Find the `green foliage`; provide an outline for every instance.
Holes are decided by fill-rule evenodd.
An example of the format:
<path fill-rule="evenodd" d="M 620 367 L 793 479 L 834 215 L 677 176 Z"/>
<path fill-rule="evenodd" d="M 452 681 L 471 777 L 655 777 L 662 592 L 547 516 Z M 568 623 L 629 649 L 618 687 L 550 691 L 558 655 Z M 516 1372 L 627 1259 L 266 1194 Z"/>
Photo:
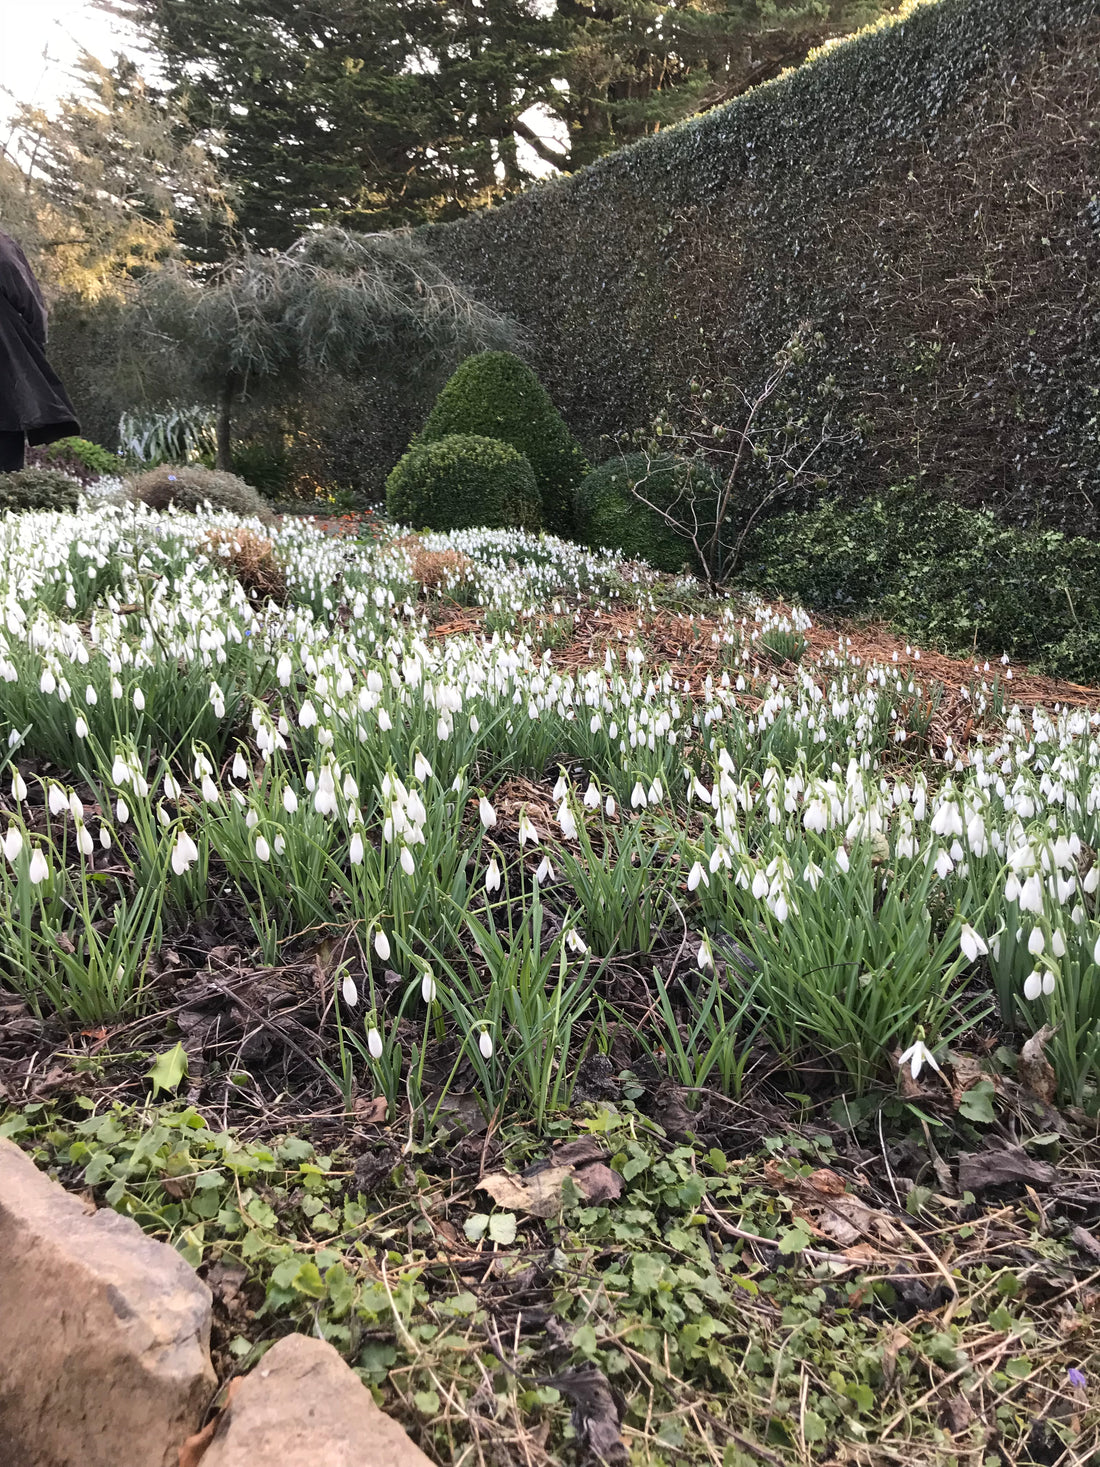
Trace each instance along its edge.
<path fill-rule="evenodd" d="M 452 434 L 472 434 L 498 439 L 518 450 L 531 464 L 541 497 L 543 520 L 547 529 L 566 538 L 573 533 L 573 498 L 586 466 L 582 454 L 550 398 L 531 369 L 508 351 L 487 351 L 467 358 L 457 369 L 439 395 L 420 436 L 423 441 L 432 442 Z"/>
<path fill-rule="evenodd" d="M 108 450 L 89 440 L 79 437 L 67 437 L 40 448 L 31 449 L 28 455 L 28 462 L 31 466 L 57 469 L 86 485 L 102 477 L 117 474 L 119 467 L 118 458 Z"/>
<path fill-rule="evenodd" d="M 82 484 L 60 469 L 29 467 L 10 473 L 0 475 L 0 511 L 53 510 L 71 510 L 77 507 Z"/>
<path fill-rule="evenodd" d="M 1100 544 L 1052 531 L 1020 530 L 1000 523 L 991 512 L 958 506 L 909 483 L 855 505 L 830 500 L 813 511 L 776 516 L 756 532 L 743 578 L 751 585 L 814 607 L 884 616 L 911 635 L 956 653 L 1005 651 L 1015 658 L 1039 663 L 1056 674 L 1087 681 L 1100 677 Z"/>
<path fill-rule="evenodd" d="M 664 455 L 652 458 L 643 452 L 611 458 L 587 474 L 577 489 L 575 504 L 577 537 L 586 545 L 616 549 L 628 559 L 643 559 L 659 570 L 675 574 L 696 559 L 689 542 L 637 498 L 635 487 L 654 504 L 690 522 L 690 507 L 696 495 L 711 504 L 718 489 L 704 465 Z"/>
<path fill-rule="evenodd" d="M 393 520 L 412 527 L 446 530 L 474 527 L 538 529 L 540 518 L 539 490 L 532 469 L 524 455 L 508 444 L 489 437 L 454 433 L 435 441 L 419 443 L 409 450 L 388 476 L 386 488 L 387 511 Z"/>
<path fill-rule="evenodd" d="M 1092 500 L 1100 471 L 1095 364 L 1100 355 L 1100 314 L 1087 264 L 1096 251 L 1091 94 L 1100 80 L 1100 50 L 1091 0 L 942 0 L 905 5 L 898 16 L 825 50 L 785 76 L 494 209 L 430 231 L 432 246 L 447 269 L 521 326 L 537 371 L 581 442 L 648 421 L 672 399 L 682 405 L 689 376 L 752 382 L 797 320 L 810 319 L 826 340 L 821 367 L 798 384 L 790 409 L 813 429 L 830 409 L 841 436 L 813 461 L 821 473 L 869 493 L 928 467 L 967 500 L 996 500 L 1016 519 L 1043 514 L 1089 533 L 1100 525 Z M 1052 204 L 1040 222 L 1029 183 L 1039 166 Z M 965 207 L 958 191 L 960 161 L 983 184 Z M 960 263 L 982 299 L 980 323 L 969 298 L 955 287 Z M 841 442 L 850 428 L 869 448 Z M 1008 131 L 989 123 L 999 115 L 1014 119 Z"/>
<path fill-rule="evenodd" d="M 165 509 L 171 506 L 187 511 L 198 511 L 208 500 L 215 508 L 226 510 L 244 517 L 256 517 L 265 522 L 272 522 L 271 511 L 259 493 L 242 479 L 233 474 L 194 465 L 164 464 L 128 479 L 127 488 L 133 497 L 153 509 Z"/>

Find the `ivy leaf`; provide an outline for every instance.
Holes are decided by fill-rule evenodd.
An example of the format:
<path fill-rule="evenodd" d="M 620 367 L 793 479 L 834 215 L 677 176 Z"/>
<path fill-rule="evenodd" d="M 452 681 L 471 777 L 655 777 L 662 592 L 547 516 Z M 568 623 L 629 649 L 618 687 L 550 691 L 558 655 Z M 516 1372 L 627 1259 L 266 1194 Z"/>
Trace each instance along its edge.
<path fill-rule="evenodd" d="M 964 1092 L 959 1103 L 959 1111 L 967 1119 L 980 1124 L 991 1124 L 996 1120 L 992 1102 L 996 1090 L 989 1080 L 982 1080 Z"/>
<path fill-rule="evenodd" d="M 188 1073 L 188 1059 L 182 1043 L 178 1042 L 175 1046 L 157 1057 L 145 1077 L 152 1082 L 153 1098 L 156 1099 L 160 1092 L 174 1093 Z"/>
<path fill-rule="evenodd" d="M 514 1213 L 494 1213 L 490 1218 L 488 1224 L 488 1233 L 491 1240 L 501 1246 L 508 1246 L 515 1242 L 517 1230 L 517 1221 Z"/>

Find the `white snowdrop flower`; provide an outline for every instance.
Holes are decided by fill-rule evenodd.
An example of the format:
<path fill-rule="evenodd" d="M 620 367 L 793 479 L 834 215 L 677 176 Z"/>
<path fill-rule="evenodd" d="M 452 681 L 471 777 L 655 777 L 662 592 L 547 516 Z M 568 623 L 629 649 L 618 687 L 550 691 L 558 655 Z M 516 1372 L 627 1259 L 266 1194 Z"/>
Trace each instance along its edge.
<path fill-rule="evenodd" d="M 586 809 L 591 810 L 597 809 L 601 803 L 600 798 L 600 792 L 595 783 L 590 782 L 583 797 L 583 804 Z"/>
<path fill-rule="evenodd" d="M 1100 862 L 1090 867 L 1084 878 L 1082 885 L 1084 892 L 1090 895 L 1095 893 L 1100 885 Z"/>
<path fill-rule="evenodd" d="M 121 824 L 125 824 L 129 819 L 130 813 L 127 805 L 124 799 L 120 796 L 117 800 L 115 810 L 117 820 Z"/>
<path fill-rule="evenodd" d="M 1060 959 L 1064 957 L 1066 952 L 1066 944 L 1064 934 L 1061 929 L 1055 929 L 1052 934 L 1051 943 L 1051 949 L 1054 957 Z"/>
<path fill-rule="evenodd" d="M 616 802 L 612 794 L 608 793 L 604 805 L 605 815 L 609 818 L 614 818 L 616 814 L 617 808 Z"/>
<path fill-rule="evenodd" d="M 557 812 L 557 820 L 565 840 L 576 840 L 577 828 L 575 817 L 567 804 L 563 801 Z"/>
<path fill-rule="evenodd" d="M 346 800 L 353 803 L 358 801 L 359 797 L 359 789 L 357 784 L 350 771 L 345 774 L 342 786 L 342 791 Z"/>
<path fill-rule="evenodd" d="M 435 1001 L 437 993 L 437 985 L 433 974 L 430 968 L 426 968 L 422 976 L 421 989 L 422 1002 L 429 1005 Z"/>
<path fill-rule="evenodd" d="M 918 1078 L 921 1069 L 926 1063 L 938 1073 L 942 1072 L 933 1054 L 922 1040 L 917 1040 L 899 1056 L 898 1063 L 899 1069 L 909 1063 L 911 1075 L 914 1080 Z"/>
<path fill-rule="evenodd" d="M 708 969 L 713 967 L 713 959 L 708 941 L 705 937 L 698 948 L 697 957 L 697 966 L 702 970 Z"/>
<path fill-rule="evenodd" d="M 777 920 L 781 923 L 785 923 L 789 914 L 789 907 L 785 896 L 781 891 L 776 898 L 773 910 Z"/>
<path fill-rule="evenodd" d="M 469 721 L 469 727 L 471 732 L 476 736 L 480 730 L 480 722 L 476 714 L 471 714 Z"/>
<path fill-rule="evenodd" d="M 75 721 L 74 730 L 76 737 L 82 739 L 86 737 L 88 733 L 88 725 L 82 716 L 78 716 Z"/>
<path fill-rule="evenodd" d="M 318 721 L 318 716 L 315 708 L 312 702 L 308 699 L 302 704 L 299 714 L 298 723 L 303 728 L 309 728 L 315 726 Z"/>
<path fill-rule="evenodd" d="M 170 772 L 166 772 L 163 781 L 163 789 L 165 797 L 170 800 L 174 801 L 178 800 L 181 793 L 181 788 Z"/>
<path fill-rule="evenodd" d="M 27 797 L 27 787 L 25 782 L 18 769 L 13 769 L 11 789 L 13 799 L 17 802 L 20 802 Z"/>
<path fill-rule="evenodd" d="M 269 843 L 263 835 L 259 834 L 256 838 L 255 843 L 255 850 L 257 858 L 262 862 L 266 862 L 270 859 L 271 851 Z"/>
<path fill-rule="evenodd" d="M 1042 913 L 1043 906 L 1042 883 L 1039 874 L 1035 873 L 1027 878 L 1020 889 L 1018 901 L 1022 911 L 1028 911 L 1038 916 Z"/>
<path fill-rule="evenodd" d="M 117 676 L 113 676 L 110 683 L 110 693 L 113 701 L 119 701 L 123 696 L 124 691 L 122 685 Z"/>
<path fill-rule="evenodd" d="M 248 776 L 249 770 L 246 762 L 240 749 L 238 749 L 235 755 L 232 766 L 232 777 L 237 780 L 243 780 Z"/>
<path fill-rule="evenodd" d="M 751 886 L 752 896 L 758 900 L 766 898 L 769 891 L 769 881 L 764 871 L 758 869 L 755 873 Z"/>
<path fill-rule="evenodd" d="M 843 873 L 848 873 L 850 867 L 850 863 L 846 847 L 842 846 L 837 849 L 835 856 L 836 864 Z"/>
<path fill-rule="evenodd" d="M 10 864 L 14 863 L 22 852 L 24 844 L 24 839 L 20 829 L 10 825 L 3 839 L 3 849 L 5 857 Z"/>
<path fill-rule="evenodd" d="M 199 858 L 199 850 L 190 836 L 185 830 L 181 830 L 174 844 L 171 856 L 171 864 L 173 871 L 176 875 L 184 875 Z"/>
<path fill-rule="evenodd" d="M 517 833 L 519 843 L 521 847 L 529 842 L 537 844 L 539 840 L 538 832 L 524 811 L 520 816 Z"/>
<path fill-rule="evenodd" d="M 40 691 L 47 696 L 51 696 L 57 691 L 57 683 L 53 673 L 49 668 L 45 668 L 42 673 L 39 680 Z"/>
<path fill-rule="evenodd" d="M 478 1042 L 478 1046 L 481 1054 L 485 1060 L 489 1060 L 492 1056 L 493 1052 L 493 1041 L 488 1029 L 482 1029 Z"/>
<path fill-rule="evenodd" d="M 808 832 L 820 833 L 824 832 L 828 824 L 828 810 L 824 800 L 816 799 L 807 806 L 803 815 L 803 825 Z"/>
<path fill-rule="evenodd" d="M 272 843 L 275 854 L 281 856 L 285 853 L 286 847 L 286 843 L 284 835 L 280 832 L 277 832 Z"/>
<path fill-rule="evenodd" d="M 479 818 L 484 829 L 488 830 L 497 823 L 497 814 L 495 809 L 486 797 L 482 796 L 479 800 Z"/>
<path fill-rule="evenodd" d="M 1028 942 L 1028 950 L 1031 955 L 1036 957 L 1042 955 L 1045 950 L 1045 940 L 1043 931 L 1037 927 L 1032 929 Z"/>
<path fill-rule="evenodd" d="M 416 779 L 423 783 L 432 777 L 433 773 L 432 767 L 423 754 L 418 751 L 415 758 L 413 772 Z"/>
<path fill-rule="evenodd" d="M 647 804 L 647 799 L 645 791 L 640 781 L 634 785 L 631 797 L 631 805 L 633 809 L 645 808 Z"/>
<path fill-rule="evenodd" d="M 979 956 L 987 954 L 989 950 L 983 938 L 968 924 L 964 923 L 961 927 L 960 934 L 960 947 L 969 964 L 975 962 Z"/>
<path fill-rule="evenodd" d="M 349 844 L 349 861 L 354 867 L 363 863 L 365 851 L 363 837 L 359 831 L 354 831 Z"/>
<path fill-rule="evenodd" d="M 292 672 L 292 664 L 289 656 L 285 652 L 279 656 L 276 668 L 276 674 L 280 685 L 284 688 L 288 687 L 290 683 Z"/>
<path fill-rule="evenodd" d="M 560 773 L 552 792 L 552 799 L 559 803 L 565 800 L 568 792 L 568 785 L 564 773 Z"/>
<path fill-rule="evenodd" d="M 388 961 L 391 955 L 391 948 L 387 937 L 381 926 L 374 932 L 373 943 L 374 949 L 380 960 L 384 962 Z"/>
<path fill-rule="evenodd" d="M 94 841 L 86 826 L 81 822 L 76 828 L 76 841 L 79 852 L 85 856 L 90 856 L 94 850 Z"/>
<path fill-rule="evenodd" d="M 500 889 L 502 882 L 502 874 L 495 857 L 490 860 L 485 877 L 485 888 L 487 892 L 493 892 Z"/>
<path fill-rule="evenodd" d="M 1056 981 L 1054 973 L 1048 970 L 1044 973 L 1042 981 L 1042 989 L 1043 995 L 1048 997 L 1052 995 L 1055 989 Z"/>
<path fill-rule="evenodd" d="M 106 825 L 100 825 L 99 838 L 102 848 L 106 850 L 111 848 L 112 844 L 112 840 L 110 832 Z"/>
<path fill-rule="evenodd" d="M 140 687 L 134 689 L 132 696 L 132 700 L 135 710 L 139 712 L 144 711 L 146 705 L 146 701 L 144 693 Z"/>
<path fill-rule="evenodd" d="M 40 884 L 49 877 L 49 865 L 41 849 L 36 847 L 31 856 L 28 871 L 28 879 L 32 885 Z"/>
<path fill-rule="evenodd" d="M 587 945 L 578 931 L 574 928 L 570 928 L 564 934 L 564 940 L 567 946 L 572 952 L 583 953 L 588 951 Z"/>
<path fill-rule="evenodd" d="M 246 811 L 245 820 L 246 828 L 250 831 L 254 830 L 259 824 L 259 815 L 256 810 L 251 808 Z"/>
<path fill-rule="evenodd" d="M 211 804 L 218 803 L 220 796 L 219 790 L 209 775 L 203 777 L 201 784 L 201 790 L 203 797 L 206 802 Z"/>
<path fill-rule="evenodd" d="M 380 707 L 377 713 L 377 721 L 380 732 L 389 732 L 393 727 L 391 718 L 386 709 Z"/>
<path fill-rule="evenodd" d="M 1041 994 L 1043 985 L 1042 974 L 1037 970 L 1032 970 L 1025 979 L 1023 987 L 1024 997 L 1029 1001 L 1035 1001 Z"/>
<path fill-rule="evenodd" d="M 552 881 L 554 878 L 554 871 L 548 856 L 544 855 L 539 865 L 536 870 L 534 879 L 537 885 L 542 885 L 548 880 Z"/>
<path fill-rule="evenodd" d="M 281 799 L 284 810 L 289 814 L 295 814 L 298 808 L 298 798 L 294 790 L 288 785 L 283 788 Z"/>
<path fill-rule="evenodd" d="M 376 1027 L 371 1027 L 367 1034 L 367 1046 L 369 1055 L 376 1060 L 382 1057 L 384 1050 L 382 1035 Z"/>
<path fill-rule="evenodd" d="M 98 702 L 98 695 L 96 689 L 92 684 L 87 684 L 85 694 L 85 699 L 87 706 L 96 706 Z"/>
<path fill-rule="evenodd" d="M 51 783 L 48 789 L 47 802 L 50 813 L 56 816 L 68 811 L 68 798 L 67 793 L 59 784 Z"/>
<path fill-rule="evenodd" d="M 402 846 L 399 858 L 402 869 L 407 876 L 413 876 L 415 869 L 415 863 L 411 853 L 407 846 Z"/>
<path fill-rule="evenodd" d="M 318 814 L 329 816 L 335 814 L 338 808 L 332 766 L 326 764 L 321 770 L 318 776 L 313 802 L 314 808 Z"/>
<path fill-rule="evenodd" d="M 1018 901 L 1020 894 L 1020 884 L 1016 875 L 1014 872 L 1010 872 L 1006 879 L 1004 896 L 1006 901 L 1011 903 Z"/>
<path fill-rule="evenodd" d="M 687 879 L 687 887 L 690 892 L 694 892 L 702 884 L 709 887 L 709 876 L 701 863 L 697 860 L 692 867 Z"/>
<path fill-rule="evenodd" d="M 1093 960 L 1096 965 L 1100 966 L 1100 937 L 1098 937 L 1093 952 Z"/>
<path fill-rule="evenodd" d="M 83 822 L 85 813 L 83 805 L 79 798 L 74 791 L 70 791 L 68 798 L 68 809 L 75 823 Z"/>
<path fill-rule="evenodd" d="M 344 1001 L 348 1006 L 353 1007 L 357 1005 L 359 996 L 357 986 L 354 979 L 350 973 L 345 973 L 341 987 L 341 995 Z"/>
<path fill-rule="evenodd" d="M 954 868 L 954 862 L 951 856 L 947 851 L 941 850 L 938 855 L 935 864 L 935 868 L 937 873 L 941 879 L 945 879 Z"/>

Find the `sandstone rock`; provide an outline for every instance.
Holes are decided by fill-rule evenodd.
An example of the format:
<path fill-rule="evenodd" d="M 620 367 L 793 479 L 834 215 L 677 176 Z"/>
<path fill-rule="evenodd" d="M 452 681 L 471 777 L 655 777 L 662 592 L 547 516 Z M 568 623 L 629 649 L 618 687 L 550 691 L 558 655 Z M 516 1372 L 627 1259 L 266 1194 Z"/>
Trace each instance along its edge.
<path fill-rule="evenodd" d="M 208 1353 L 211 1307 L 209 1290 L 172 1247 L 147 1238 L 136 1223 L 107 1209 L 94 1211 L 50 1180 L 13 1143 L 0 1138 L 0 1457 L 5 1467 L 176 1467 L 179 1446 L 196 1428 L 217 1384 Z"/>
<path fill-rule="evenodd" d="M 401 1427 L 378 1408 L 369 1392 L 328 1342 L 302 1335 L 291 1335 L 277 1342 L 248 1376 L 241 1380 L 214 1431 L 212 1441 L 201 1458 L 201 1467 L 431 1467 L 430 1460 L 412 1443 Z"/>

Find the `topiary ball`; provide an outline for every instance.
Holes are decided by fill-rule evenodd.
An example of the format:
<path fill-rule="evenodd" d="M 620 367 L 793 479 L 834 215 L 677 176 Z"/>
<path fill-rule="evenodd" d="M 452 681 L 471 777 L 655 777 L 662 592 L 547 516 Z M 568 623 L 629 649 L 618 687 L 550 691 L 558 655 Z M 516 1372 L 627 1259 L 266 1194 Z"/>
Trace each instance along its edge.
<path fill-rule="evenodd" d="M 417 442 L 391 471 L 386 484 L 387 511 L 393 520 L 418 529 L 448 530 L 474 527 L 539 529 L 540 519 L 539 490 L 531 467 L 525 456 L 507 443 L 478 435 L 452 434 L 433 442 Z"/>
<path fill-rule="evenodd" d="M 126 486 L 130 496 L 152 509 L 163 510 L 172 506 L 190 512 L 201 510 L 207 501 L 215 508 L 225 510 L 244 518 L 255 518 L 270 524 L 274 518 L 265 500 L 253 487 L 233 474 L 200 466 L 164 464 L 128 479 Z"/>
<path fill-rule="evenodd" d="M 28 467 L 8 474 L 0 474 L 0 511 L 16 511 L 49 510 L 68 511 L 76 508 L 81 494 L 81 483 L 62 471 L 49 468 Z"/>
<path fill-rule="evenodd" d="M 695 552 L 686 534 L 678 532 L 636 497 L 634 490 L 637 485 L 647 500 L 681 518 L 690 523 L 687 495 L 694 495 L 703 526 L 708 513 L 713 517 L 717 488 L 713 473 L 702 464 L 665 455 L 653 458 L 641 452 L 610 459 L 587 474 L 577 489 L 575 511 L 578 538 L 591 547 L 617 549 L 626 559 L 642 559 L 660 571 L 679 573 L 686 565 L 695 570 Z"/>
<path fill-rule="evenodd" d="M 543 524 L 553 533 L 567 537 L 573 534 L 573 502 L 576 489 L 587 468 L 583 455 L 545 389 L 531 369 L 510 352 L 486 351 L 467 358 L 457 369 L 440 393 L 418 440 L 431 443 L 453 434 L 486 436 L 511 445 L 528 459 L 541 495 Z"/>

